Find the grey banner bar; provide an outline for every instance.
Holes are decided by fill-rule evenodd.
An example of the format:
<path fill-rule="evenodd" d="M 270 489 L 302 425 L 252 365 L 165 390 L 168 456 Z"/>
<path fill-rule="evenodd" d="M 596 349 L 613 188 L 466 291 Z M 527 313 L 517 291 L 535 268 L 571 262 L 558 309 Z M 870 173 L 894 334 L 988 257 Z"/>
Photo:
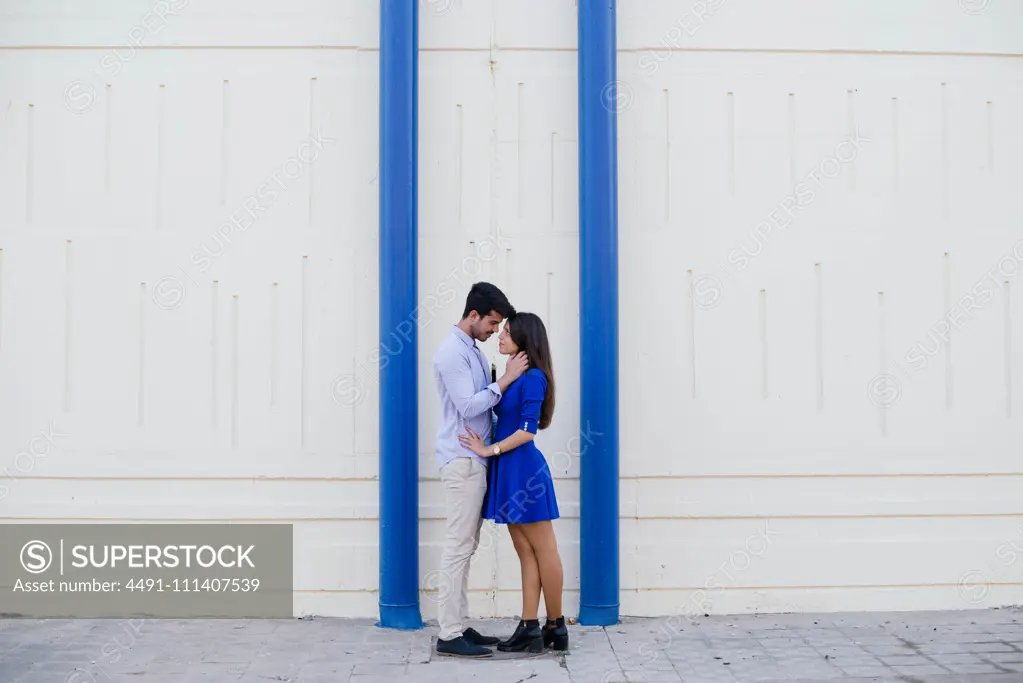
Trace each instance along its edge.
<path fill-rule="evenodd" d="M 293 614 L 293 526 L 288 524 L 4 524 L 0 525 L 0 617 L 57 618 L 291 618 Z"/>

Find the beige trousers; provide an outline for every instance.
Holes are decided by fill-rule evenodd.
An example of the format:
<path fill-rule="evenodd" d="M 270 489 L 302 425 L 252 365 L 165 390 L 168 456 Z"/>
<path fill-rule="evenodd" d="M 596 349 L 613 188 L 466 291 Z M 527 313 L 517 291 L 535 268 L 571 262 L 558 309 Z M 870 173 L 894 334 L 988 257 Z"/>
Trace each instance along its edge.
<path fill-rule="evenodd" d="M 439 639 L 447 640 L 461 636 L 465 628 L 468 617 L 468 577 L 471 558 L 479 544 L 482 521 L 482 506 L 487 487 L 487 467 L 471 457 L 458 457 L 442 467 L 440 473 L 445 494 L 446 514 L 446 531 L 441 570 L 444 578 L 440 586 L 438 621 L 440 628 Z"/>

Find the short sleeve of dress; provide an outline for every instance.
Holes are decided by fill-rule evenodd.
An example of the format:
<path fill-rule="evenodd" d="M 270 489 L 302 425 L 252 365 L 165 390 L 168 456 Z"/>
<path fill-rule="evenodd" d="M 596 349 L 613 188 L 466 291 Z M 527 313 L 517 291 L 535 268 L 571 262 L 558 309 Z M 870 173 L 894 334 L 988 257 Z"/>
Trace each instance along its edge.
<path fill-rule="evenodd" d="M 545 397 L 547 382 L 545 375 L 541 372 L 528 372 L 522 376 L 521 414 L 518 428 L 531 433 L 536 434 L 541 413 L 541 408 Z"/>

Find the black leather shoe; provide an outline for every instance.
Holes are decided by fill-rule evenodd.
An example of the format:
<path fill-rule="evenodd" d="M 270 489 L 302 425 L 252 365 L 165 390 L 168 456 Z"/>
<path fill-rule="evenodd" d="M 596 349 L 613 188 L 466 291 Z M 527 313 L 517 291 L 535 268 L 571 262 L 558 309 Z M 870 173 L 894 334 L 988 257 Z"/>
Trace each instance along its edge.
<path fill-rule="evenodd" d="M 538 620 L 525 621 L 521 620 L 514 633 L 509 639 L 498 644 L 498 650 L 504 652 L 516 652 L 527 651 L 531 653 L 539 653 L 543 651 L 543 633 L 539 626 Z"/>
<path fill-rule="evenodd" d="M 561 651 L 568 650 L 569 642 L 568 631 L 566 626 L 564 617 L 563 616 L 554 621 L 548 619 L 543 632 L 544 647 L 553 647 L 554 650 Z"/>
<path fill-rule="evenodd" d="M 500 640 L 499 638 L 490 636 L 485 636 L 479 633 L 472 628 L 467 628 L 463 633 L 463 637 L 469 642 L 473 644 L 482 646 L 499 644 Z"/>
<path fill-rule="evenodd" d="M 493 656 L 493 651 L 487 648 L 471 643 L 464 636 L 460 636 L 450 640 L 442 640 L 438 639 L 436 650 L 439 656 L 445 656 L 471 658 L 485 658 Z"/>

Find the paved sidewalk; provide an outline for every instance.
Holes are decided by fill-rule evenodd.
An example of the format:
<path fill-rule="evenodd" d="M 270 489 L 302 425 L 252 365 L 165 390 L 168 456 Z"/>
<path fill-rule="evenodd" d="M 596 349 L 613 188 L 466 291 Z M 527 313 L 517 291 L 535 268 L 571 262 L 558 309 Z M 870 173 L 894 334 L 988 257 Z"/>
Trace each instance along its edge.
<path fill-rule="evenodd" d="M 503 655 L 490 660 L 462 661 L 436 657 L 431 648 L 437 625 L 413 633 L 377 629 L 371 621 L 321 618 L 267 621 L 95 620 L 0 620 L 0 683 L 184 683 L 240 681 L 247 683 L 358 683 L 485 681 L 489 683 L 608 683 L 626 681 L 719 683 L 724 682 L 815 681 L 935 683 L 1023 683 L 1023 609 L 985 611 L 707 617 L 692 621 L 677 619 L 627 619 L 611 628 L 571 626 L 571 653 L 533 656 Z M 514 628 L 514 620 L 482 620 L 472 624 L 481 632 L 505 636 Z"/>

